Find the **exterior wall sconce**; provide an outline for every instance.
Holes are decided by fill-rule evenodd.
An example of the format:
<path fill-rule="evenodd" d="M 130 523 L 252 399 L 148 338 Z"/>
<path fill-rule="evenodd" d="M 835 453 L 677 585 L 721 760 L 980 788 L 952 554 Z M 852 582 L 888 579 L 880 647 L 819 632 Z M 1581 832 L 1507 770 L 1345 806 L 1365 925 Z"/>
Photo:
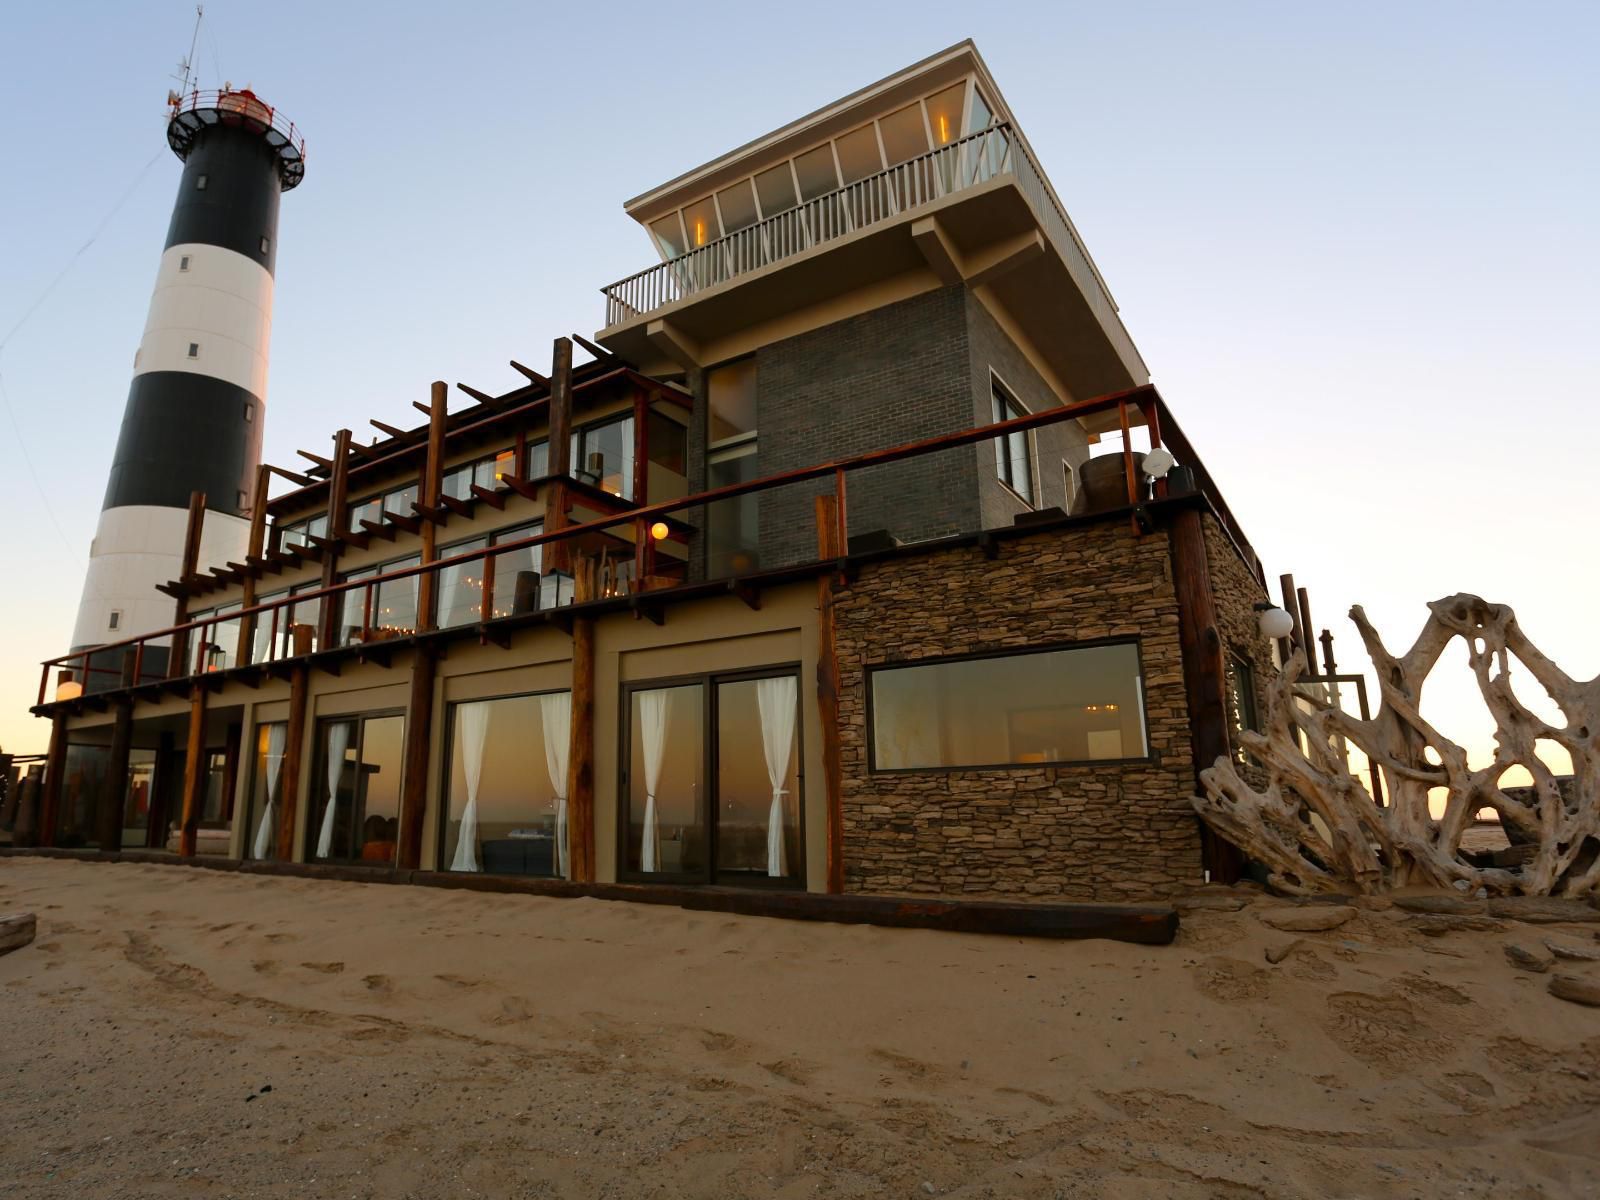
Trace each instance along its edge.
<path fill-rule="evenodd" d="M 1164 478 L 1176 463 L 1175 457 L 1164 447 L 1156 447 L 1145 454 L 1143 459 L 1142 466 L 1143 473 L 1151 479 L 1157 479 Z"/>
<path fill-rule="evenodd" d="M 83 685 L 75 679 L 63 678 L 58 683 L 55 694 L 55 700 L 60 701 L 74 700 L 83 696 Z"/>
<path fill-rule="evenodd" d="M 650 535 L 654 540 L 659 541 L 666 539 L 669 535 L 670 530 L 666 522 L 660 521 L 656 521 L 650 528 Z"/>
<path fill-rule="evenodd" d="M 1254 606 L 1258 612 L 1258 627 L 1263 637 L 1273 640 L 1286 638 L 1293 632 L 1295 625 L 1294 617 L 1282 608 L 1266 603 L 1258 603 Z"/>

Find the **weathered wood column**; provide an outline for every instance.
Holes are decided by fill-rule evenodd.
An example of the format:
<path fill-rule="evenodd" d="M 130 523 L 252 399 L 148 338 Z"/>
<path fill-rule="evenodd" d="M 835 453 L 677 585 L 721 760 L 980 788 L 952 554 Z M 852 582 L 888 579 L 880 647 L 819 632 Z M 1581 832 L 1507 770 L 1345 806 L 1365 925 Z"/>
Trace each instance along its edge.
<path fill-rule="evenodd" d="M 417 643 L 412 657 L 401 787 L 401 815 L 396 862 L 401 869 L 418 869 L 425 829 L 432 740 L 434 694 L 437 677 L 438 647 L 432 643 Z M 448 388 L 443 381 L 435 381 L 431 388 L 427 455 L 420 483 L 421 506 L 430 509 L 438 506 L 442 483 Z M 422 632 L 435 628 L 436 572 L 419 576 L 417 629 Z M 426 518 L 421 527 L 421 562 L 426 565 L 436 559 L 436 525 Z"/>
<path fill-rule="evenodd" d="M 68 735 L 66 714 L 58 709 L 52 721 L 52 730 L 47 752 L 46 770 L 39 801 L 38 823 L 39 845 L 45 847 L 55 846 L 60 803 L 63 792 Z"/>
<path fill-rule="evenodd" d="M 180 857 L 194 857 L 197 847 L 197 833 L 205 796 L 206 773 L 204 761 L 205 753 L 205 730 L 207 714 L 207 687 L 203 681 L 195 684 L 192 690 L 186 748 L 178 852 Z"/>
<path fill-rule="evenodd" d="M 1179 620 L 1179 633 L 1196 789 L 1200 789 L 1199 772 L 1230 753 L 1226 672 L 1221 634 L 1217 623 L 1201 514 L 1197 507 L 1183 507 L 1173 515 L 1168 531 Z M 1202 862 L 1213 881 L 1231 883 L 1240 877 L 1243 867 L 1243 854 L 1201 822 Z"/>
<path fill-rule="evenodd" d="M 185 582 L 197 572 L 206 503 L 206 494 L 197 491 L 191 493 L 188 511 L 184 546 L 181 559 L 179 581 L 186 588 L 175 602 L 173 626 L 181 626 L 188 621 L 188 599 Z M 169 678 L 181 678 L 189 673 L 189 638 L 187 633 L 176 633 L 172 638 L 167 674 Z"/>
<path fill-rule="evenodd" d="M 340 535 L 347 532 L 347 495 L 351 432 L 347 428 L 336 432 L 329 484 L 329 500 L 327 516 L 329 546 L 325 549 L 322 565 L 321 587 L 332 587 L 336 581 L 341 546 Z M 337 627 L 344 600 L 342 594 L 322 597 L 319 610 L 319 643 L 323 650 L 337 645 Z"/>
<path fill-rule="evenodd" d="M 543 531 L 550 534 L 567 526 L 567 490 L 564 480 L 571 473 L 572 387 L 572 341 L 562 336 L 554 341 L 548 417 L 548 474 L 556 478 L 546 487 Z M 544 544 L 542 555 L 543 573 L 559 570 L 570 572 L 573 568 L 573 556 L 570 546 L 563 541 Z"/>
<path fill-rule="evenodd" d="M 284 756 L 280 772 L 281 783 L 276 840 L 276 858 L 283 862 L 292 861 L 306 729 L 309 694 L 309 671 L 302 658 L 310 653 L 312 632 L 309 626 L 297 625 L 293 631 L 295 663 L 291 668 L 289 694 L 289 711 L 287 723 Z"/>
<path fill-rule="evenodd" d="M 127 790 L 132 733 L 132 699 L 124 697 L 116 701 L 113 719 L 112 734 L 105 787 L 100 799 L 97 839 L 101 852 L 120 852 L 123 821 L 123 807 Z M 121 687 L 126 688 L 133 684 L 134 651 L 123 652 Z"/>
<path fill-rule="evenodd" d="M 12 835 L 14 845 L 18 847 L 34 847 L 40 844 L 39 822 L 42 791 L 42 771 L 35 764 L 17 782 L 18 792 Z"/>
<path fill-rule="evenodd" d="M 840 687 L 832 570 L 819 576 L 817 581 L 818 623 L 817 699 L 821 732 L 826 800 L 826 885 L 828 893 L 837 894 L 844 892 L 842 766 L 839 723 L 839 693 Z M 814 499 L 819 561 L 830 562 L 841 556 L 836 497 L 820 494 Z"/>
<path fill-rule="evenodd" d="M 241 607 L 247 609 L 255 606 L 257 593 L 257 564 L 263 553 L 265 546 L 267 500 L 271 476 L 271 466 L 262 463 L 257 469 L 253 495 L 245 566 L 250 568 L 244 579 Z M 252 663 L 254 637 L 258 621 L 255 615 L 247 615 L 241 619 L 235 662 L 242 665 Z"/>
<path fill-rule="evenodd" d="M 595 664 L 595 622 L 593 616 L 574 616 L 572 623 L 572 674 L 568 782 L 568 828 L 570 873 L 574 882 L 593 882 L 596 876 L 594 760 Z M 578 570 L 574 586 L 574 602 L 579 603 L 593 598 L 593 571 Z"/>

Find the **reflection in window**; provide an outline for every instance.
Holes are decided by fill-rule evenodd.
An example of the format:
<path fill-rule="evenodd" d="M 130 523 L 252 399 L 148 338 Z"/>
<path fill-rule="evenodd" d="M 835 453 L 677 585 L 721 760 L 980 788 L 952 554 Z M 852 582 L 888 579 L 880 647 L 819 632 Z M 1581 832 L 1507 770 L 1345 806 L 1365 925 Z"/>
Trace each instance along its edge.
<path fill-rule="evenodd" d="M 927 152 L 929 148 L 927 131 L 921 106 L 914 103 L 883 118 L 879 122 L 885 152 L 890 166 L 900 163 Z"/>
<path fill-rule="evenodd" d="M 755 175 L 755 184 L 763 217 L 770 217 L 793 208 L 798 204 L 793 178 L 788 161 Z"/>
<path fill-rule="evenodd" d="M 704 796 L 704 689 L 699 683 L 685 686 L 633 691 L 630 697 L 630 741 L 626 859 L 628 871 L 650 874 L 678 875 L 704 873 L 709 861 L 703 808 Z"/>
<path fill-rule="evenodd" d="M 997 469 L 1000 479 L 1022 499 L 1031 505 L 1034 501 L 1035 490 L 1028 430 L 1009 433 L 994 439 Z M 1002 390 L 996 382 L 993 387 L 993 414 L 996 423 L 1024 416 L 1027 410 Z"/>
<path fill-rule="evenodd" d="M 271 860 L 277 858 L 277 829 L 284 783 L 282 769 L 287 743 L 287 725 L 284 721 L 259 724 L 256 729 L 250 796 L 247 812 L 245 856 L 257 860 Z"/>
<path fill-rule="evenodd" d="M 122 844 L 126 847 L 145 846 L 151 808 L 154 798 L 156 755 L 155 750 L 134 748 L 129 751 L 129 769 L 123 814 L 123 833 Z"/>
<path fill-rule="evenodd" d="M 962 82 L 927 98 L 926 105 L 930 130 L 936 147 L 955 141 L 960 136 L 961 120 L 966 83 Z"/>
<path fill-rule="evenodd" d="M 750 357 L 707 371 L 706 380 L 710 426 L 707 436 L 709 445 L 716 446 L 734 438 L 754 433 L 757 428 L 756 358 Z"/>
<path fill-rule="evenodd" d="M 839 137 L 835 144 L 843 183 L 847 185 L 882 170 L 882 163 L 876 134 L 873 126 L 869 124 Z"/>
<path fill-rule="evenodd" d="M 631 415 L 621 419 L 581 427 L 572 434 L 572 456 L 574 477 L 625 499 L 633 499 L 634 423 Z"/>
<path fill-rule="evenodd" d="M 801 845 L 797 681 L 793 674 L 724 682 L 717 684 L 715 867 L 720 878 L 730 873 L 769 878 L 798 878 Z"/>
<path fill-rule="evenodd" d="M 749 574 L 759 567 L 759 534 L 760 496 L 750 493 L 707 504 L 706 523 L 707 571 L 710 578 Z M 707 463 L 707 487 L 713 489 L 759 478 L 757 444 L 751 439 L 725 449 L 712 452 Z"/>
<path fill-rule="evenodd" d="M 757 223 L 757 215 L 753 191 L 749 180 L 742 180 L 733 186 L 717 193 L 717 202 L 725 232 L 730 234 Z"/>
<path fill-rule="evenodd" d="M 686 249 L 678 213 L 675 211 L 653 223 L 650 228 L 667 259 L 682 255 Z"/>
<path fill-rule="evenodd" d="M 310 788 L 308 857 L 318 860 L 393 865 L 397 845 L 402 749 L 403 715 L 330 719 L 319 724 L 317 752 Z"/>
<path fill-rule="evenodd" d="M 452 704 L 450 711 L 450 756 L 440 866 L 448 871 L 568 877 L 566 784 L 570 728 L 570 693 L 564 691 Z"/>
<path fill-rule="evenodd" d="M 793 159 L 795 171 L 798 182 L 801 201 L 808 201 L 836 190 L 839 185 L 831 145 L 825 144 Z"/>
<path fill-rule="evenodd" d="M 1243 731 L 1260 731 L 1253 667 L 1249 660 L 1237 654 L 1231 654 L 1228 665 L 1229 713 L 1233 735 L 1230 739 L 1234 760 L 1242 766 L 1250 762 L 1249 756 L 1241 744 L 1239 736 Z"/>
<path fill-rule="evenodd" d="M 701 247 L 720 237 L 715 206 L 711 198 L 708 197 L 683 209 L 683 222 L 690 249 Z"/>
<path fill-rule="evenodd" d="M 873 669 L 869 674 L 873 769 L 886 770 L 1019 765 L 1143 758 L 1148 755 L 1138 648 L 1132 642 Z"/>
<path fill-rule="evenodd" d="M 419 576 L 412 575 L 396 580 L 387 580 L 371 587 L 353 587 L 343 593 L 339 644 L 348 645 L 365 640 L 376 640 L 413 633 L 416 629 Z M 410 556 L 381 566 L 350 572 L 341 577 L 341 582 L 362 582 L 383 574 L 420 565 L 420 556 Z M 371 591 L 370 621 L 368 625 L 368 595 Z"/>

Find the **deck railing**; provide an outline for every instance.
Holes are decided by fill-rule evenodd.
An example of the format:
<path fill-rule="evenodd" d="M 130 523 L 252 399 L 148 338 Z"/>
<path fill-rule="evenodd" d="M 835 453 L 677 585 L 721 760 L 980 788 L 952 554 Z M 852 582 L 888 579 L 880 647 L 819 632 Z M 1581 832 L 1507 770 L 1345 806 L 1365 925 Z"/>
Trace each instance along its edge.
<path fill-rule="evenodd" d="M 1013 176 L 1058 250 L 1070 260 L 1079 260 L 1101 294 L 1090 299 L 1098 311 L 1116 309 L 1076 232 L 1009 123 L 1001 123 L 813 199 L 602 288 L 607 303 L 606 325 L 618 324 L 846 236 L 890 220 L 1003 175 Z"/>
<path fill-rule="evenodd" d="M 1123 435 L 1120 451 L 1128 507 L 1168 493 L 1165 479 L 1152 487 L 1139 471 L 1128 430 L 1142 423 L 1152 448 L 1166 445 L 1211 505 L 1234 544 L 1259 578 L 1260 566 L 1221 495 L 1154 388 L 1147 386 L 848 458 L 795 469 L 472 550 L 370 577 L 317 588 L 47 660 L 42 665 L 38 703 L 46 704 L 53 675 L 91 695 L 122 686 L 200 677 L 248 665 L 255 646 L 267 646 L 262 663 L 300 656 L 288 633 L 295 627 L 312 626 L 314 654 L 353 645 L 373 645 L 380 653 L 382 641 L 436 628 L 433 612 L 418 607 L 414 628 L 387 629 L 375 618 L 386 588 L 400 587 L 402 597 L 418 596 L 423 576 L 432 576 L 431 595 L 440 601 L 446 572 L 475 572 L 470 581 L 482 591 L 477 619 L 451 628 L 476 627 L 482 640 L 489 641 L 499 619 L 595 599 L 635 598 L 653 590 L 692 583 L 653 574 L 650 556 L 661 525 L 674 525 L 674 514 L 703 510 L 716 503 L 811 481 L 832 480 L 837 526 L 830 537 L 842 557 L 849 545 L 848 478 L 877 467 L 983 443 L 1063 422 L 1114 412 Z M 625 576 L 614 576 L 611 588 L 590 596 L 575 595 L 571 573 L 529 581 L 540 586 L 510 614 L 504 610 L 505 589 L 495 584 L 497 558 L 539 547 L 571 546 L 564 553 L 578 558 L 607 535 L 631 543 L 634 564 Z M 319 643 L 331 632 L 342 640 L 347 630 L 332 618 L 352 610 L 362 613 L 357 635 L 335 647 Z M 719 576 L 698 582 L 738 583 L 738 577 Z M 819 558 L 794 565 L 813 568 L 827 561 Z M 297 619 L 296 610 L 317 614 L 313 620 Z"/>

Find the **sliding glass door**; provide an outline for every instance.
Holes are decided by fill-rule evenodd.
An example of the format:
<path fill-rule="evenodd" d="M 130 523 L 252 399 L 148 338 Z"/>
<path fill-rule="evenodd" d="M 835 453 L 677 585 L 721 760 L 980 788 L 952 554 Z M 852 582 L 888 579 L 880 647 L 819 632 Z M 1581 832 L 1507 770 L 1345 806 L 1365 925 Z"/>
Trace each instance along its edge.
<path fill-rule="evenodd" d="M 310 788 L 307 860 L 315 862 L 352 862 L 385 867 L 394 864 L 398 835 L 404 716 L 397 713 L 334 718 L 318 723 L 317 752 Z"/>
<path fill-rule="evenodd" d="M 792 668 L 779 671 L 655 681 L 631 686 L 626 691 L 622 784 L 624 812 L 619 849 L 623 877 L 648 881 L 800 886 L 804 879 L 798 688 L 798 675 Z"/>

